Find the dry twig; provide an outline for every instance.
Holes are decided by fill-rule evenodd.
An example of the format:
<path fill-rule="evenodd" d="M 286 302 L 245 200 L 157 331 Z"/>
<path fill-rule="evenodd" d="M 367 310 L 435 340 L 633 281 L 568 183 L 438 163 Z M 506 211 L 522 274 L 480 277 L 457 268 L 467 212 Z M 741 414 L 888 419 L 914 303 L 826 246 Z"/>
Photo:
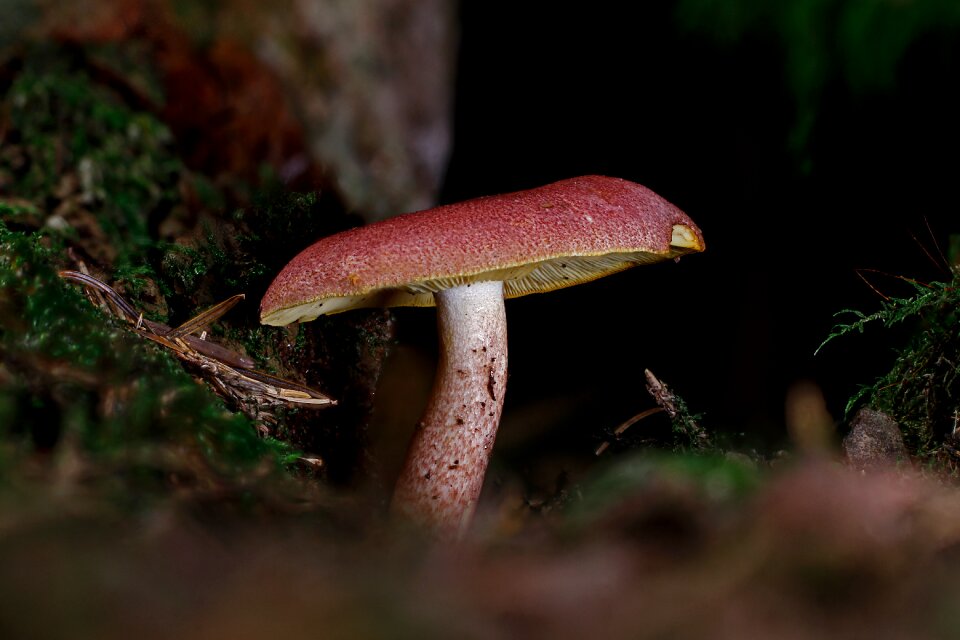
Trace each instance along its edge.
<path fill-rule="evenodd" d="M 694 449 L 701 450 L 708 448 L 710 440 L 708 435 L 694 417 L 690 415 L 678 397 L 648 369 L 644 371 L 647 390 L 658 406 L 642 411 L 621 424 L 613 432 L 613 440 L 618 440 L 627 429 L 639 421 L 657 413 L 665 412 L 673 423 L 675 432 L 679 431 L 689 439 L 690 444 Z M 607 440 L 601 443 L 595 450 L 595 455 L 602 455 L 611 445 L 611 441 Z"/>
<path fill-rule="evenodd" d="M 323 408 L 335 405 L 336 401 L 320 392 L 294 382 L 255 370 L 251 359 L 206 339 L 205 326 L 215 321 L 244 298 L 243 294 L 235 295 L 217 304 L 175 328 L 148 320 L 110 286 L 91 275 L 79 271 L 65 270 L 59 273 L 65 279 L 83 285 L 87 291 L 95 295 L 94 303 L 100 306 L 104 303 L 118 317 L 126 321 L 135 333 L 166 348 L 188 365 L 220 395 L 237 406 L 253 419 L 270 426 L 277 423 L 271 409 L 284 405 Z M 201 335 L 192 335 L 199 331 Z"/>

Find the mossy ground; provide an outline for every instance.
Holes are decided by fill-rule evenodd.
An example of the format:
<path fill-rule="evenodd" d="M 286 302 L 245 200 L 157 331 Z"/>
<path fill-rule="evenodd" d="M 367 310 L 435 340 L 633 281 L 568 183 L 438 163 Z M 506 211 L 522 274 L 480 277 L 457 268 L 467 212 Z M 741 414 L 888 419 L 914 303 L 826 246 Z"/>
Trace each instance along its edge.
<path fill-rule="evenodd" d="M 177 474 L 194 476 L 189 483 L 244 487 L 251 472 L 262 478 L 265 467 L 285 479 L 299 450 L 326 460 L 321 474 L 346 483 L 362 462 L 364 394 L 370 392 L 368 355 L 385 347 L 386 315 L 355 323 L 331 323 L 345 348 L 315 338 L 319 333 L 266 329 L 257 323 L 256 301 L 294 244 L 350 223 L 332 199 L 315 194 L 290 194 L 277 187 L 263 188 L 255 202 L 232 204 L 208 179 L 183 165 L 170 131 L 154 114 L 131 107 L 117 89 L 94 79 L 87 54 L 38 46 L 10 59 L 3 68 L 4 103 L 0 165 L 0 354 L 0 424 L 5 428 L 3 473 L 10 477 L 24 462 L 41 455 L 55 461 L 65 449 L 75 449 L 97 477 L 131 480 L 115 488 L 131 495 L 159 497 L 185 482 Z M 58 277 L 57 270 L 84 268 L 108 282 L 149 319 L 179 324 L 207 306 L 241 291 L 253 299 L 210 328 L 212 338 L 255 359 L 264 369 L 324 388 L 345 398 L 349 406 L 317 420 L 315 412 L 286 411 L 278 438 L 262 438 L 253 421 L 227 405 L 207 387 L 196 382 L 173 356 L 134 335 L 122 322 L 97 309 L 74 287 Z M 381 335 L 380 341 L 357 341 L 354 335 Z"/>

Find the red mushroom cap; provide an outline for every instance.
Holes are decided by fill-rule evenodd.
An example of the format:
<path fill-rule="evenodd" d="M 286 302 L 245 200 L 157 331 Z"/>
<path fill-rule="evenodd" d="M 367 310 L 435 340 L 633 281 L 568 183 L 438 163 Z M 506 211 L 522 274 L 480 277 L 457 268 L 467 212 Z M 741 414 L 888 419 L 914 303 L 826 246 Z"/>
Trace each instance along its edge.
<path fill-rule="evenodd" d="M 261 322 L 280 325 L 354 308 L 378 306 L 433 306 L 433 292 L 474 281 L 503 279 L 505 298 L 552 290 L 592 280 L 640 264 L 656 262 L 705 249 L 700 230 L 682 211 L 642 185 L 613 177 L 583 176 L 513 193 L 483 197 L 399 216 L 324 238 L 297 255 L 276 277 L 261 301 Z"/>

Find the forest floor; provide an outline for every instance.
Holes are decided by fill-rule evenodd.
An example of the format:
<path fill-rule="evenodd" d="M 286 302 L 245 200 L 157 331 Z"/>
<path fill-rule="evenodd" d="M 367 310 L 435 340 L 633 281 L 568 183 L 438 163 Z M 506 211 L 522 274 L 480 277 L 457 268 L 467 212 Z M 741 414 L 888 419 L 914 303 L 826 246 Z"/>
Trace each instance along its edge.
<path fill-rule="evenodd" d="M 906 453 L 866 465 L 844 459 L 837 447 L 802 447 L 771 457 L 730 452 L 687 424 L 655 447 L 621 447 L 544 495 L 492 486 L 468 538 L 457 544 L 433 542 L 387 518 L 385 487 L 357 479 L 371 472 L 366 432 L 376 380 L 392 339 L 392 316 L 380 310 L 316 321 L 308 331 L 260 327 L 255 302 L 288 255 L 290 238 L 310 239 L 358 224 L 334 189 L 301 194 L 266 168 L 221 156 L 223 140 L 160 117 L 150 97 L 160 91 L 135 63 L 138 51 L 31 45 L 0 65 L 0 497 L 0 638 L 136 638 L 383 637 L 541 638 L 948 638 L 960 634 L 960 491 L 955 478 L 953 432 L 956 336 L 953 289 L 946 285 L 924 300 L 893 301 L 879 321 L 901 322 L 916 314 L 924 337 L 904 352 L 892 379 L 918 381 L 917 386 L 880 384 L 860 399 L 892 415 L 904 430 Z M 143 321 L 176 327 L 241 291 L 251 297 L 203 327 L 222 351 L 210 354 L 144 334 Z M 338 406 L 318 409 L 279 402 L 269 389 L 284 385 L 329 392 Z M 265 386 L 238 385 L 229 365 L 271 376 Z M 110 288 L 96 295 L 63 271 L 86 272 Z"/>

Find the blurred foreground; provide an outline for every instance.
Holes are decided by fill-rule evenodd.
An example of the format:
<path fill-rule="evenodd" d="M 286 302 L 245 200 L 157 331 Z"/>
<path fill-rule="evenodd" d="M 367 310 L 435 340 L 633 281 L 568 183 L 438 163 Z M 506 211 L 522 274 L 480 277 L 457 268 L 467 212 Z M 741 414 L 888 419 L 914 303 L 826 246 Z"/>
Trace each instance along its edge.
<path fill-rule="evenodd" d="M 505 514 L 483 513 L 479 533 L 458 548 L 434 547 L 414 535 L 377 523 L 360 533 L 289 515 L 210 519 L 170 506 L 126 520 L 85 507 L 70 490 L 11 508 L 7 495 L 0 524 L 0 631 L 6 638 L 260 638 L 277 637 L 388 638 L 401 637 L 520 638 L 938 638 L 957 637 L 960 621 L 955 602 L 960 593 L 960 495 L 956 489 L 912 474 L 882 473 L 863 477 L 827 460 L 795 461 L 763 474 L 736 462 L 687 458 L 639 457 L 619 461 L 580 487 L 568 508 L 525 518 L 520 527 Z"/>

